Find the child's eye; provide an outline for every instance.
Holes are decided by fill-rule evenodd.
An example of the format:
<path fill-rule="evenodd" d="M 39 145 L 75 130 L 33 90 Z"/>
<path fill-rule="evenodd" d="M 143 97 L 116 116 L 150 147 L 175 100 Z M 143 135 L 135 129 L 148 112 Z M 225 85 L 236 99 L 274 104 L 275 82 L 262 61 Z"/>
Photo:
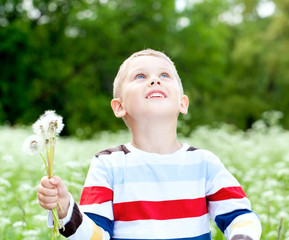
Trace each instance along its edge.
<path fill-rule="evenodd" d="M 146 77 L 142 74 L 138 74 L 136 77 L 136 79 L 144 79 Z"/>
<path fill-rule="evenodd" d="M 162 78 L 169 78 L 169 75 L 167 73 L 163 73 L 159 76 Z"/>

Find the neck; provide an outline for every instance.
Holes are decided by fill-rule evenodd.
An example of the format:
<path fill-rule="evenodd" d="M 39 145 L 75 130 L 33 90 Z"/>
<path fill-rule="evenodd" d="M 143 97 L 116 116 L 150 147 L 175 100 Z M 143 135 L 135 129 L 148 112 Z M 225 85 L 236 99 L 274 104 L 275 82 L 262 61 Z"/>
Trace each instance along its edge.
<path fill-rule="evenodd" d="M 141 124 L 134 124 L 130 125 L 130 129 L 132 134 L 132 145 L 137 148 L 144 151 L 162 154 L 169 154 L 174 152 L 181 148 L 181 144 L 177 140 L 176 125 L 176 121 L 171 123 L 167 122 L 162 122 L 156 121 L 158 122 L 152 122 L 146 123 L 142 122 Z"/>

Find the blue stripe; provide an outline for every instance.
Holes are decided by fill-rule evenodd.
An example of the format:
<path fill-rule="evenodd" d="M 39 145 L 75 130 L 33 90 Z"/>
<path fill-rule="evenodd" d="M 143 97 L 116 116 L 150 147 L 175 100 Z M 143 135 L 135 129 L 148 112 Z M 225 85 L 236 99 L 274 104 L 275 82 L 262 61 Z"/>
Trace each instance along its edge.
<path fill-rule="evenodd" d="M 111 237 L 113 234 L 114 221 L 112 221 L 105 217 L 98 215 L 90 213 L 85 212 L 86 215 L 97 225 L 101 227 L 110 234 Z"/>
<path fill-rule="evenodd" d="M 207 176 L 207 161 L 203 161 L 197 164 L 179 165 L 169 165 L 165 164 L 153 165 L 142 165 L 130 167 L 118 168 L 112 168 L 111 170 L 113 173 L 114 184 L 132 183 L 141 182 L 161 182 L 184 181 L 195 181 L 203 179 Z M 213 179 L 223 166 L 215 164 L 210 163 L 210 179 Z"/>
<path fill-rule="evenodd" d="M 209 240 L 213 239 L 211 238 L 211 234 L 210 232 L 199 236 L 187 238 L 178 238 L 162 239 L 136 239 L 132 238 L 128 239 L 122 238 L 112 238 L 112 240 Z"/>
<path fill-rule="evenodd" d="M 242 209 L 240 210 L 236 210 L 229 213 L 224 214 L 216 216 L 215 221 L 220 230 L 224 233 L 224 232 L 226 229 L 234 219 L 240 215 L 247 214 L 247 213 L 251 213 L 253 211 L 246 209 Z"/>

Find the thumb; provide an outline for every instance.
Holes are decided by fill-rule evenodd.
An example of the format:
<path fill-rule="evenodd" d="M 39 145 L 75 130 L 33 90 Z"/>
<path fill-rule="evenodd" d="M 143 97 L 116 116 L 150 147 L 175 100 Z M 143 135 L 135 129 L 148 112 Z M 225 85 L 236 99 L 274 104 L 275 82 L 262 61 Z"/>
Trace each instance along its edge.
<path fill-rule="evenodd" d="M 61 178 L 57 176 L 54 176 L 50 179 L 49 180 L 53 186 L 57 187 L 59 194 L 60 197 L 67 197 L 67 199 L 69 195 L 68 192 L 67 188 L 64 182 Z"/>
<path fill-rule="evenodd" d="M 59 188 L 61 188 L 65 187 L 65 185 L 63 181 L 60 177 L 56 176 L 53 176 L 53 177 L 49 179 L 50 184 L 51 184 Z"/>

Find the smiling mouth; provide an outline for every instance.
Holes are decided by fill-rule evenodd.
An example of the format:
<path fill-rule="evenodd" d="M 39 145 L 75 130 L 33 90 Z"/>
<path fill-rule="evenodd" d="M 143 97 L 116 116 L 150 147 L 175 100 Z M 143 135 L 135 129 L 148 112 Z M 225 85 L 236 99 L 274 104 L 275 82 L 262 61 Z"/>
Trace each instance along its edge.
<path fill-rule="evenodd" d="M 153 98 L 165 98 L 165 96 L 163 94 L 159 93 L 154 93 L 152 94 L 147 97 L 148 99 Z"/>
<path fill-rule="evenodd" d="M 164 93 L 160 92 L 153 92 L 149 93 L 146 97 L 146 99 L 157 98 L 166 98 L 166 95 Z"/>

